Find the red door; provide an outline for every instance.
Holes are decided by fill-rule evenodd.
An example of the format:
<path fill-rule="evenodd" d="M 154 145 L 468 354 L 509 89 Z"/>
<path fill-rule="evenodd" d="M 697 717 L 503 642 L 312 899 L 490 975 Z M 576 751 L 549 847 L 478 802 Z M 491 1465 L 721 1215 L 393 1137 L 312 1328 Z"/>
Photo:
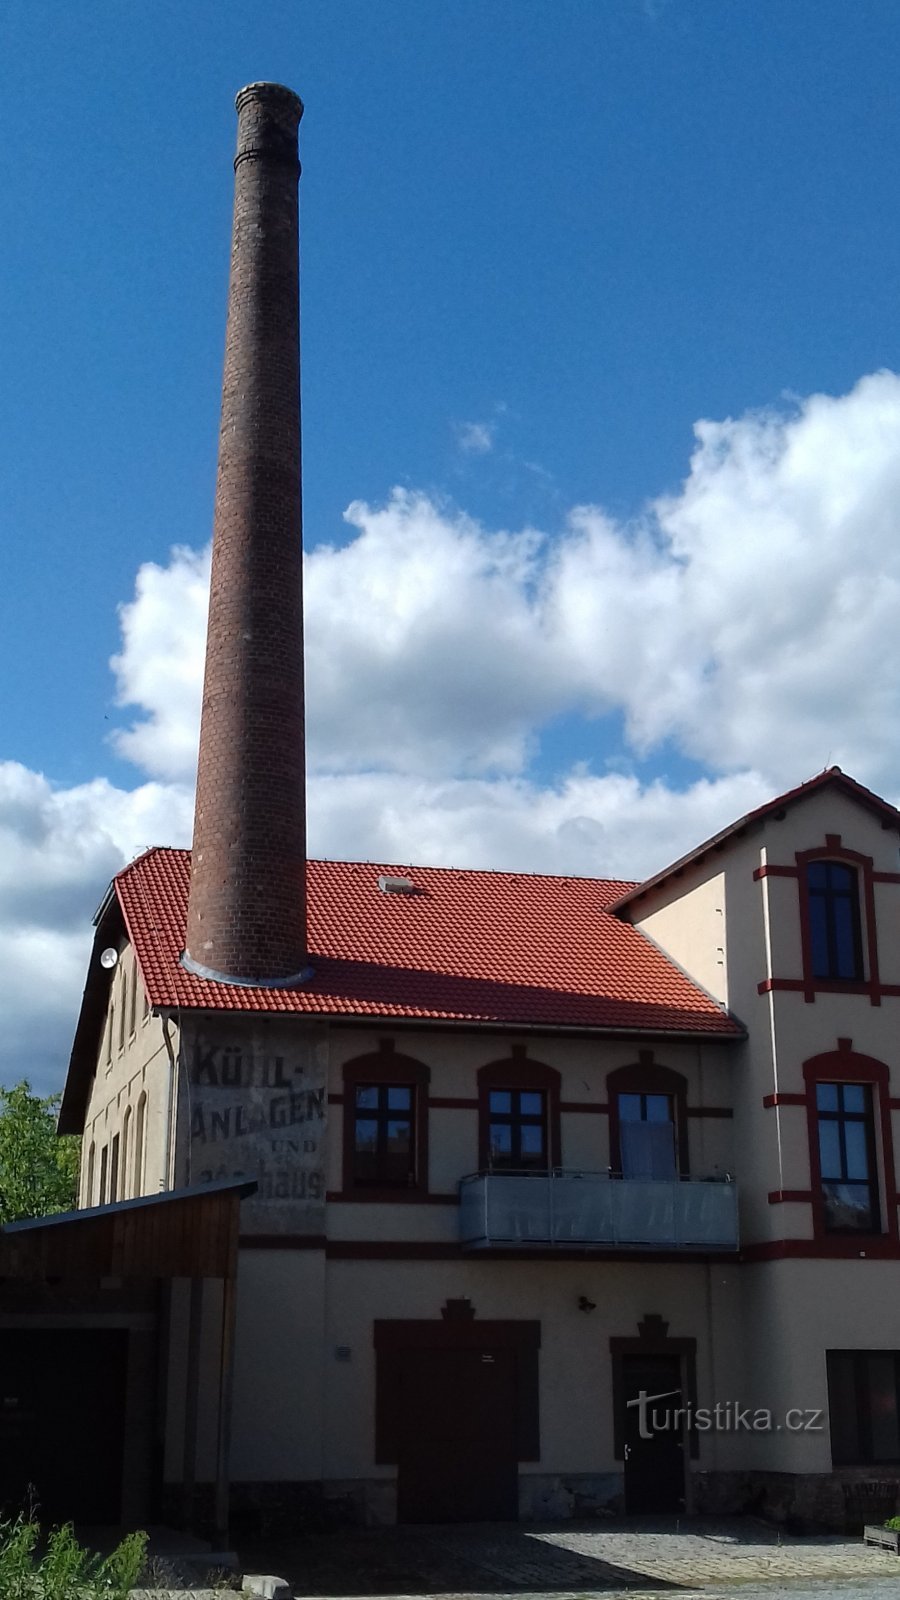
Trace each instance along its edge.
<path fill-rule="evenodd" d="M 405 1353 L 399 1388 L 398 1517 L 401 1522 L 461 1522 L 481 1520 L 516 1520 L 518 1512 L 518 1475 L 516 1433 L 516 1371 L 514 1351 L 501 1349 L 416 1349 Z"/>

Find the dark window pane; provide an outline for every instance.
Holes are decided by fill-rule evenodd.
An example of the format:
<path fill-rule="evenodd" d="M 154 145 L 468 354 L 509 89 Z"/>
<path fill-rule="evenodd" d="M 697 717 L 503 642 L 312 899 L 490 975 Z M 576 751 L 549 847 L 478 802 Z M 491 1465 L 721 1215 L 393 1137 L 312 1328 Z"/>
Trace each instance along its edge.
<path fill-rule="evenodd" d="M 828 938 L 827 915 L 827 905 L 823 898 L 812 897 L 810 904 L 810 924 L 812 969 L 814 977 L 825 978 L 831 976 Z"/>
<path fill-rule="evenodd" d="M 411 1125 L 408 1119 L 392 1120 L 387 1121 L 387 1141 L 388 1149 L 393 1153 L 399 1151 L 409 1151 L 411 1144 Z"/>
<path fill-rule="evenodd" d="M 538 1124 L 523 1124 L 520 1131 L 523 1162 L 536 1160 L 543 1157 L 543 1126 Z"/>
<path fill-rule="evenodd" d="M 667 1095 L 649 1094 L 646 1097 L 646 1120 L 654 1122 L 670 1122 L 672 1118 L 671 1098 Z"/>
<path fill-rule="evenodd" d="M 491 1090 L 489 1096 L 489 1104 L 491 1112 L 504 1113 L 511 1113 L 512 1105 L 511 1091 L 496 1090 Z"/>
<path fill-rule="evenodd" d="M 866 1086 L 859 1084 L 846 1084 L 842 1086 L 843 1109 L 849 1112 L 864 1113 L 867 1109 Z"/>
<path fill-rule="evenodd" d="M 862 1121 L 855 1122 L 849 1121 L 845 1123 L 846 1176 L 851 1179 L 867 1180 L 869 1176 L 868 1166 L 867 1133 L 866 1124 Z"/>
<path fill-rule="evenodd" d="M 521 1092 L 519 1096 L 519 1111 L 524 1116 L 542 1116 L 544 1097 L 542 1092 Z"/>
<path fill-rule="evenodd" d="M 808 881 L 810 888 L 819 889 L 824 889 L 827 877 L 827 863 L 819 861 L 810 863 L 807 869 L 808 875 Z"/>
<path fill-rule="evenodd" d="M 854 869 L 839 863 L 827 863 L 828 878 L 830 887 L 839 893 L 848 894 L 855 890 L 856 873 Z"/>
<path fill-rule="evenodd" d="M 640 1121 L 642 1114 L 641 1098 L 640 1094 L 624 1093 L 619 1095 L 618 1100 L 620 1121 Z"/>
<path fill-rule="evenodd" d="M 837 1111 L 838 1107 L 838 1085 L 830 1083 L 819 1083 L 816 1088 L 816 1099 L 817 1107 L 821 1110 Z"/>
<path fill-rule="evenodd" d="M 374 1152 L 377 1146 L 378 1121 L 357 1118 L 355 1125 L 355 1147 L 358 1152 Z"/>
<path fill-rule="evenodd" d="M 819 1124 L 819 1141 L 821 1176 L 825 1179 L 838 1179 L 843 1177 L 840 1146 L 840 1132 L 838 1122 L 821 1120 Z"/>
<path fill-rule="evenodd" d="M 849 900 L 835 898 L 833 905 L 836 965 L 835 976 L 843 979 L 852 980 L 857 974 L 855 926 L 854 928 L 853 908 Z"/>
<path fill-rule="evenodd" d="M 392 1086 L 387 1088 L 387 1105 L 390 1110 L 409 1110 L 411 1106 L 411 1089 L 407 1087 L 396 1087 Z"/>
<path fill-rule="evenodd" d="M 356 1106 L 361 1109 L 376 1109 L 378 1104 L 378 1085 L 359 1085 L 356 1089 Z"/>
<path fill-rule="evenodd" d="M 512 1130 L 510 1124 L 492 1123 L 490 1127 L 490 1149 L 493 1159 L 507 1159 L 511 1156 L 512 1148 Z"/>
<path fill-rule="evenodd" d="M 871 1232 L 874 1225 L 874 1218 L 869 1184 L 844 1183 L 832 1181 L 822 1181 L 826 1226 L 830 1232 Z"/>

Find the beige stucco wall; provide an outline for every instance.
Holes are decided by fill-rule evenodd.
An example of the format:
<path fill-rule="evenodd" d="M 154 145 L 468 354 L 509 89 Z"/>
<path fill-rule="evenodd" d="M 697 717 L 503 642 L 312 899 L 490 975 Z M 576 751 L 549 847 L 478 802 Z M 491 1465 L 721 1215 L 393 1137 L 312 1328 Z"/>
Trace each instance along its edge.
<path fill-rule="evenodd" d="M 169 1186 L 166 1166 L 173 1076 L 172 1061 L 178 1050 L 178 1028 L 149 1012 L 130 943 L 121 942 L 118 963 L 111 976 L 107 1013 L 88 1101 L 82 1145 L 79 1204 L 82 1208 L 98 1203 L 102 1148 L 111 1150 L 114 1136 L 119 1135 L 119 1167 L 117 1199 L 130 1198 L 137 1194 L 154 1194 Z M 142 1160 L 138 1137 L 141 1110 L 144 1121 Z M 93 1182 L 89 1193 L 88 1182 L 93 1149 Z M 122 1156 L 125 1160 L 125 1180 L 122 1184 Z"/>

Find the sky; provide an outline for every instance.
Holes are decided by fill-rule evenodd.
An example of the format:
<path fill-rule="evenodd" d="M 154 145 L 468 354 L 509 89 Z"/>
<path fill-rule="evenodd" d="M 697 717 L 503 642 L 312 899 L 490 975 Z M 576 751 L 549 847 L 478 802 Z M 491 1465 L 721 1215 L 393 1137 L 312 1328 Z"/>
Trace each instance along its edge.
<path fill-rule="evenodd" d="M 900 607 L 900 98 L 896 93 L 900 11 L 893 0 L 489 0 L 131 0 L 4 0 L 0 8 L 0 635 L 5 683 L 0 717 L 0 1081 L 61 1086 L 85 975 L 92 916 L 113 873 L 147 845 L 190 843 L 229 252 L 236 89 L 272 77 L 302 94 L 301 267 L 310 851 L 321 856 L 627 877 L 648 875 L 745 811 L 833 763 L 900 801 L 900 676 L 894 666 Z"/>

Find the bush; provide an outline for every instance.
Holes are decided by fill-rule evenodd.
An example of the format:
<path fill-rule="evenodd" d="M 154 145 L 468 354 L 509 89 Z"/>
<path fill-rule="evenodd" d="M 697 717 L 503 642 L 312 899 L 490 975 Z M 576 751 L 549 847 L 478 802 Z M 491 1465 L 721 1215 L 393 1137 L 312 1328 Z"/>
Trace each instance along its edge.
<path fill-rule="evenodd" d="M 900 1531 L 900 1516 L 894 1516 L 885 1520 L 884 1526 L 887 1530 L 894 1531 Z"/>
<path fill-rule="evenodd" d="M 0 1522 L 0 1597 L 4 1600 L 124 1600 L 137 1583 L 145 1564 L 147 1534 L 140 1532 L 129 1534 L 109 1556 L 101 1557 L 81 1547 L 70 1524 L 55 1528 L 49 1534 L 42 1549 L 40 1525 L 34 1519 L 20 1516 L 13 1521 Z"/>

